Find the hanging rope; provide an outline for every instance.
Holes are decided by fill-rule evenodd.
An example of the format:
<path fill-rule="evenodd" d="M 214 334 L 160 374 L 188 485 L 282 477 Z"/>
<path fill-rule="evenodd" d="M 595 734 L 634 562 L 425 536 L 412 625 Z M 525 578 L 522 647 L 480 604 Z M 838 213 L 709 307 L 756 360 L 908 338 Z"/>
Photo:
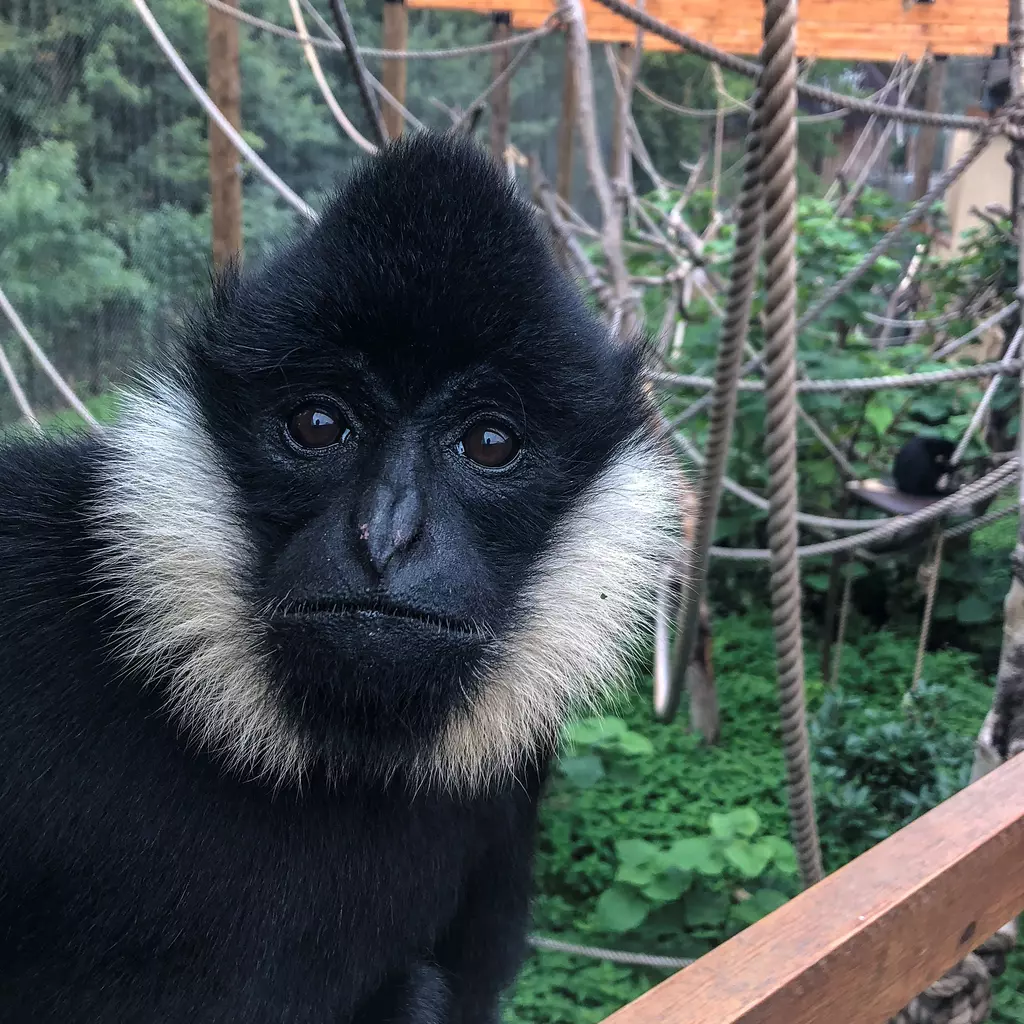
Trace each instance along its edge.
<path fill-rule="evenodd" d="M 778 669 L 783 739 L 793 837 L 804 885 L 812 885 L 823 877 L 813 800 L 804 690 L 800 571 L 796 551 L 798 544 L 797 510 L 796 321 L 796 99 L 797 71 L 795 38 L 797 15 L 796 0 L 765 0 L 763 68 L 758 89 L 762 100 L 761 171 L 764 188 L 764 246 L 766 287 L 764 301 L 766 407 L 765 424 L 770 496 L 768 535 L 771 558 L 771 596 Z"/>
<path fill-rule="evenodd" d="M 853 580 L 852 575 L 846 574 L 844 581 L 839 621 L 836 640 L 833 649 L 833 654 L 830 675 L 830 684 L 834 689 L 838 684 L 849 614 L 852 602 L 852 586 Z"/>
<path fill-rule="evenodd" d="M 701 596 L 707 571 L 708 551 L 713 538 L 724 473 L 731 442 L 735 414 L 740 364 L 747 338 L 759 257 L 762 228 L 763 190 L 761 180 L 760 101 L 755 97 L 755 108 L 751 115 L 747 140 L 745 174 L 737 212 L 737 238 L 732 262 L 726 313 L 718 345 L 706 457 L 701 483 L 696 534 L 690 558 L 689 586 L 677 615 L 677 638 L 668 678 L 655 677 L 654 708 L 659 719 L 668 722 L 675 716 L 697 630 Z"/>
<path fill-rule="evenodd" d="M 928 566 L 921 567 L 925 578 L 925 604 L 911 686 L 911 691 L 916 690 L 920 681 L 933 615 L 934 605 L 941 568 L 945 535 L 939 524 L 941 520 L 936 520 L 933 558 Z"/>

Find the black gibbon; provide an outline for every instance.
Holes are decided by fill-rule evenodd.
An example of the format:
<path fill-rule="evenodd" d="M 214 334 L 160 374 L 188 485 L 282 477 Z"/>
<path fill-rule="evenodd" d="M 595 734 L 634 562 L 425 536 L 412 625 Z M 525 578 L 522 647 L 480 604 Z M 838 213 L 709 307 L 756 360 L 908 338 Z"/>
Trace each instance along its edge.
<path fill-rule="evenodd" d="M 97 436 L 9 443 L 0 455 L 0 1019 L 31 1024 L 496 1024 L 500 994 L 515 977 L 527 928 L 532 843 L 539 790 L 562 723 L 625 679 L 634 648 L 648 644 L 657 580 L 678 544 L 683 478 L 656 425 L 641 343 L 614 340 L 561 271 L 532 212 L 503 174 L 469 140 L 423 134 L 389 146 L 353 173 L 321 216 L 262 267 L 224 273 L 171 352 L 122 400 L 117 425 Z"/>

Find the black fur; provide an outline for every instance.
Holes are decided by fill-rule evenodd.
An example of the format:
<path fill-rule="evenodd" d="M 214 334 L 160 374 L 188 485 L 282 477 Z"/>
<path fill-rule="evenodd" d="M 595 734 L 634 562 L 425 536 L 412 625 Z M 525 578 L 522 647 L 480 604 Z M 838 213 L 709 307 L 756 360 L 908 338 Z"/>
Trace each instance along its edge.
<path fill-rule="evenodd" d="M 255 553 L 236 583 L 255 618 L 268 619 L 260 650 L 274 667 L 275 698 L 318 753 L 301 787 L 241 776 L 168 715 L 162 673 L 152 680 L 117 649 L 133 628 L 130 594 L 97 572 L 108 552 L 92 521 L 111 465 L 111 443 L 103 438 L 10 445 L 0 458 L 0 1017 L 11 1024 L 227 1024 L 484 1024 L 498 1020 L 498 997 L 515 977 L 526 927 L 534 820 L 548 752 L 535 749 L 517 772 L 470 796 L 410 781 L 403 768 L 428 751 L 449 716 L 465 712 L 493 655 L 491 641 L 392 620 L 302 614 L 297 601 L 388 598 L 439 618 L 471 620 L 501 639 L 522 619 L 524 585 L 535 577 L 547 538 L 649 413 L 637 348 L 612 344 L 557 267 L 529 211 L 471 143 L 422 136 L 388 149 L 356 174 L 313 228 L 262 269 L 222 280 L 210 308 L 197 315 L 168 374 L 197 399 L 221 471 L 235 484 L 239 505 L 222 511 L 244 526 Z M 301 457 L 287 448 L 280 423 L 308 394 L 335 396 L 355 423 L 352 444 L 330 458 Z M 524 436 L 524 457 L 515 472 L 486 476 L 457 461 L 450 450 L 469 413 L 496 412 Z M 364 542 L 397 522 L 413 527 L 385 565 Z"/>
<path fill-rule="evenodd" d="M 956 443 L 940 437 L 916 436 L 905 443 L 896 454 L 892 471 L 895 485 L 898 491 L 908 495 L 920 497 L 934 497 L 952 493 L 953 486 L 940 486 L 941 477 L 950 472 L 949 460 L 956 448 Z"/>

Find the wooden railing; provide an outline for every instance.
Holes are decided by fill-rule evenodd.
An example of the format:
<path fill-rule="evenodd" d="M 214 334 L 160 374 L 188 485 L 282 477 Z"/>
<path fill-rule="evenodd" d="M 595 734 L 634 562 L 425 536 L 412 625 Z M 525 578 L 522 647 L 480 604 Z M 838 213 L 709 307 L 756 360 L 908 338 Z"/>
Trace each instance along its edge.
<path fill-rule="evenodd" d="M 946 802 L 608 1018 L 605 1024 L 881 1024 L 1024 909 L 1024 756 L 1019 756 L 977 781 Z"/>

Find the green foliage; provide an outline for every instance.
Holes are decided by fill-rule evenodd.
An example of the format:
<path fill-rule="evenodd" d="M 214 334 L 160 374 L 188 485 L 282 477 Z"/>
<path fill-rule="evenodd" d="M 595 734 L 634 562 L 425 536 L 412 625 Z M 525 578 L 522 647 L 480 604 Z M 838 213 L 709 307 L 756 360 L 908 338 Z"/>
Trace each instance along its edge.
<path fill-rule="evenodd" d="M 697 957 L 795 892 L 792 853 L 786 840 L 787 822 L 772 639 L 766 614 L 721 618 L 715 622 L 714 657 L 723 713 L 722 745 L 709 749 L 679 724 L 667 727 L 652 723 L 647 694 L 641 695 L 610 730 L 621 735 L 622 726 L 648 738 L 655 752 L 640 759 L 639 778 L 619 778 L 611 771 L 583 790 L 559 774 L 553 779 L 542 812 L 537 861 L 534 925 L 539 932 L 586 944 L 674 956 Z M 970 760 L 971 745 L 993 694 L 974 657 L 954 650 L 928 654 L 921 693 L 905 702 L 917 638 L 882 632 L 853 636 L 844 653 L 841 691 L 829 692 L 812 672 L 807 683 L 817 757 L 816 781 L 822 838 L 831 869 L 897 828 L 955 788 Z M 509 1024 L 594 1024 L 666 976 L 666 971 L 632 968 L 539 950 L 527 961 L 504 1017 Z M 998 985 L 993 1021 L 1003 1024 L 1024 1020 L 1019 953 Z M 861 822 L 871 836 L 866 841 L 856 818 L 837 805 L 847 784 L 865 792 Z M 593 738 L 594 724 L 588 724 L 583 737 Z M 762 867 L 771 844 L 772 862 Z M 731 859 L 723 852 L 736 842 Z"/>
<path fill-rule="evenodd" d="M 615 844 L 617 866 L 613 884 L 597 898 L 594 925 L 601 930 L 619 933 L 635 931 L 654 910 L 673 910 L 686 928 L 700 929 L 748 924 L 781 905 L 788 898 L 770 885 L 770 872 L 791 877 L 797 873 L 796 855 L 788 842 L 775 836 L 760 836 L 761 818 L 753 807 L 739 807 L 724 813 L 711 813 L 707 835 L 682 837 L 665 848 L 643 839 L 623 839 Z M 733 891 L 733 900 L 709 885 L 711 881 L 721 882 Z M 737 888 L 757 883 L 753 893 Z"/>
<path fill-rule="evenodd" d="M 627 782 L 637 778 L 638 769 L 636 759 L 650 756 L 655 751 L 651 742 L 644 734 L 629 729 L 627 723 L 619 718 L 606 716 L 585 719 L 571 724 L 564 732 L 564 752 L 558 763 L 559 771 L 575 786 L 582 789 L 591 787 L 608 774 L 609 766 L 619 781 Z"/>
<path fill-rule="evenodd" d="M 829 692 L 810 729 L 815 753 L 815 791 L 826 862 L 831 869 L 860 854 L 962 788 L 968 781 L 974 737 L 947 728 L 954 697 L 944 686 L 922 681 L 916 691 L 909 692 L 898 707 L 878 706 L 862 695 L 836 690 Z"/>

